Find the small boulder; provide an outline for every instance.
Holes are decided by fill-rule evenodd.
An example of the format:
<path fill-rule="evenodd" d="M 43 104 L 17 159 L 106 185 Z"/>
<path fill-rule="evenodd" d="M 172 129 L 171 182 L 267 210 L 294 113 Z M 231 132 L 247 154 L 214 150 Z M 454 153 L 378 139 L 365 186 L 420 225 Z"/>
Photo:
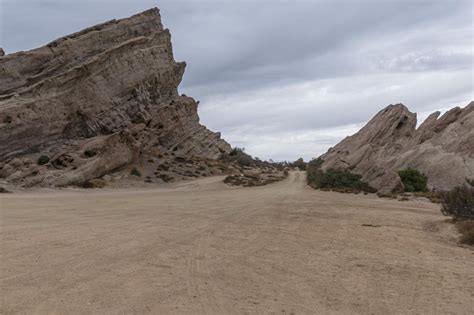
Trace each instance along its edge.
<path fill-rule="evenodd" d="M 19 167 L 23 166 L 23 164 L 22 160 L 18 158 L 16 158 L 12 159 L 9 163 L 9 165 L 15 168 L 19 168 Z"/>
<path fill-rule="evenodd" d="M 107 174 L 108 175 L 104 175 L 103 178 L 104 181 L 109 182 L 113 180 L 112 176 Z"/>
<path fill-rule="evenodd" d="M 3 166 L 3 167 L 0 171 L 0 178 L 5 178 L 9 176 L 14 173 L 15 173 L 16 169 L 12 166 L 9 164 L 7 164 Z"/>
<path fill-rule="evenodd" d="M 256 179 L 260 179 L 261 175 L 261 172 L 258 170 L 253 169 L 249 170 L 244 170 L 243 173 L 245 177 L 253 178 Z"/>

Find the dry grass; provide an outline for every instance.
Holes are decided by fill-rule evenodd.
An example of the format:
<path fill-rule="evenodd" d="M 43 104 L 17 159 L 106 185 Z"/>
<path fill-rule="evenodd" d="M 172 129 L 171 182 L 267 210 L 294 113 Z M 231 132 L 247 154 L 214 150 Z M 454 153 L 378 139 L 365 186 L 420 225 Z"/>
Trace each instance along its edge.
<path fill-rule="evenodd" d="M 413 194 L 417 197 L 423 197 L 428 199 L 432 202 L 437 204 L 441 204 L 443 200 L 443 192 L 416 192 Z"/>
<path fill-rule="evenodd" d="M 398 198 L 398 194 L 390 193 L 384 193 L 378 192 L 377 195 L 379 198 L 393 199 L 397 199 Z"/>

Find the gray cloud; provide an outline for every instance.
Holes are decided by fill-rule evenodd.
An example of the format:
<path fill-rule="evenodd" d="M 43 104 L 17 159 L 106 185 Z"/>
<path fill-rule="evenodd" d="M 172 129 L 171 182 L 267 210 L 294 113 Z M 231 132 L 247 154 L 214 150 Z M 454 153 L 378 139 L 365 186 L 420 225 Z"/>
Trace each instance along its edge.
<path fill-rule="evenodd" d="M 1 20 L 0 45 L 10 52 L 30 49 L 77 30 L 109 19 L 124 17 L 154 6 L 160 7 L 165 26 L 171 29 L 176 60 L 187 60 L 188 68 L 180 90 L 201 100 L 200 114 L 204 124 L 223 133 L 224 137 L 236 145 L 245 146 L 249 152 L 262 158 L 293 159 L 301 155 L 307 158 L 318 155 L 356 129 L 387 104 L 402 102 L 423 115 L 428 112 L 457 105 L 466 105 L 473 97 L 473 61 L 472 2 L 468 0 L 328 0 L 300 1 L 296 0 L 218 1 L 195 0 L 87 1 L 57 0 L 1 0 Z"/>

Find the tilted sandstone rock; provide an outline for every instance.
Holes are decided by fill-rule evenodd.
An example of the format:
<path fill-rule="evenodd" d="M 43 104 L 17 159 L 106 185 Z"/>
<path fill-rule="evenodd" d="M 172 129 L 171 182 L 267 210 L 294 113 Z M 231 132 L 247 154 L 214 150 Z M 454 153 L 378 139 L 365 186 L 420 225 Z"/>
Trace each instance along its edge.
<path fill-rule="evenodd" d="M 351 172 L 360 174 L 372 186 L 382 192 L 401 192 L 404 188 L 396 171 L 409 167 L 417 169 L 427 175 L 429 187 L 436 190 L 448 190 L 455 186 L 464 184 L 466 178 L 474 178 L 474 101 L 464 108 L 457 107 L 440 116 L 439 112 L 433 113 L 417 128 L 417 116 L 401 104 L 391 105 L 381 111 L 356 134 L 345 139 L 321 157 L 324 161 L 322 167 L 324 171 L 330 168 L 350 170 Z"/>
<path fill-rule="evenodd" d="M 113 20 L 56 40 L 46 46 L 26 52 L 20 52 L 0 57 L 0 175 L 12 182 L 27 186 L 34 185 L 66 185 L 75 184 L 99 177 L 111 171 L 135 162 L 144 154 L 163 156 L 166 151 L 174 155 L 193 156 L 206 159 L 217 159 L 223 153 L 228 153 L 231 149 L 230 145 L 220 138 L 220 134 L 211 132 L 199 123 L 197 111 L 198 102 L 188 96 L 179 96 L 177 88 L 182 79 L 186 63 L 175 62 L 173 57 L 170 32 L 162 26 L 159 10 L 155 8 L 123 20 Z M 34 161 L 43 154 L 51 158 L 51 162 L 45 165 L 11 165 L 12 159 L 28 157 Z"/>

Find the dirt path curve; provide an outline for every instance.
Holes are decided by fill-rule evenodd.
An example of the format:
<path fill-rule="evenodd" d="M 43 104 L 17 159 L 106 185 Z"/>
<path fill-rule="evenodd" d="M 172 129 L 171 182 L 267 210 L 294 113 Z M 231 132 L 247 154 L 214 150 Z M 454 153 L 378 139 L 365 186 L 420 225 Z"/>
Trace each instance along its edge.
<path fill-rule="evenodd" d="M 373 196 L 351 195 L 314 191 L 305 186 L 304 172 L 294 172 L 283 182 L 256 188 L 230 188 L 221 183 L 222 178 L 209 178 L 161 189 L 147 190 L 70 191 L 0 195 L 0 228 L 1 241 L 0 264 L 1 314 L 20 313 L 59 314 L 72 313 L 251 314 L 284 313 L 307 314 L 447 314 L 471 314 L 474 309 L 474 250 L 456 246 L 455 233 L 440 214 L 437 205 L 421 202 L 402 202 L 380 199 Z"/>

